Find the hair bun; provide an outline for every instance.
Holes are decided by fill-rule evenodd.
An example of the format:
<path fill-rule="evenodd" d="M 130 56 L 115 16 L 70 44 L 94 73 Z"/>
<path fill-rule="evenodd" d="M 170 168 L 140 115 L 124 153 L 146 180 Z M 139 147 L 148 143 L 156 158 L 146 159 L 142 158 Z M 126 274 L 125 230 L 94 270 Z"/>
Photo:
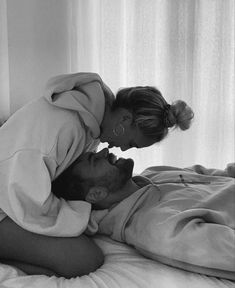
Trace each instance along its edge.
<path fill-rule="evenodd" d="M 191 122 L 194 116 L 194 114 L 191 108 L 185 102 L 181 100 L 178 100 L 173 103 L 173 104 L 168 106 L 166 117 L 166 126 L 169 128 L 174 126 L 178 127 L 182 130 L 185 130 L 189 128 L 191 124 Z"/>

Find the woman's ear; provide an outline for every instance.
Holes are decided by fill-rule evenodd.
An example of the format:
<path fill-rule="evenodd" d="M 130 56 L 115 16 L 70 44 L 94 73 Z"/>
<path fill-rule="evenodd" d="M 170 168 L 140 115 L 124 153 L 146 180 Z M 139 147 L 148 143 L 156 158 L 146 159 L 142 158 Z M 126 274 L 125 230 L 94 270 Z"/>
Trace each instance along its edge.
<path fill-rule="evenodd" d="M 103 200 L 108 196 L 108 189 L 106 187 L 100 186 L 94 186 L 90 188 L 86 196 L 85 200 L 88 202 L 93 204 Z"/>

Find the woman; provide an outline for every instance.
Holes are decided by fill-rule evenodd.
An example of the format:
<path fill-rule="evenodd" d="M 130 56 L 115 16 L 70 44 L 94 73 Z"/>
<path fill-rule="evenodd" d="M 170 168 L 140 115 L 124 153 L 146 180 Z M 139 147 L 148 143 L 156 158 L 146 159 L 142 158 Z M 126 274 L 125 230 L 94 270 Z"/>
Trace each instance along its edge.
<path fill-rule="evenodd" d="M 103 261 L 102 250 L 83 234 L 88 222 L 91 208 L 89 203 L 78 201 L 65 201 L 54 196 L 51 192 L 51 182 L 55 179 L 84 152 L 93 151 L 97 148 L 99 141 L 109 143 L 109 147 L 120 147 L 123 151 L 132 147 L 140 148 L 145 147 L 162 140 L 167 135 L 169 127 L 178 126 L 183 130 L 189 128 L 193 113 L 183 100 L 169 106 L 158 90 L 152 87 L 140 87 L 128 88 L 120 90 L 115 99 L 111 91 L 96 73 L 79 73 L 54 77 L 48 82 L 44 96 L 33 101 L 17 111 L 0 129 L 0 237 L 0 259 L 17 266 L 28 273 L 41 273 L 49 275 L 60 275 L 68 278 L 89 273 L 101 265 Z"/>
<path fill-rule="evenodd" d="M 189 129 L 193 116 L 193 112 L 189 106 L 183 101 L 179 100 L 170 105 L 166 101 L 162 96 L 160 91 L 153 87 L 145 86 L 147 87 L 133 87 L 121 89 L 117 94 L 115 99 L 112 103 L 111 107 L 107 106 L 105 115 L 101 124 L 101 131 L 100 138 L 101 142 L 109 142 L 109 148 L 115 147 L 120 147 L 122 151 L 135 147 L 136 148 L 146 147 L 160 141 L 165 138 L 169 131 L 169 128 L 178 127 L 183 130 Z"/>

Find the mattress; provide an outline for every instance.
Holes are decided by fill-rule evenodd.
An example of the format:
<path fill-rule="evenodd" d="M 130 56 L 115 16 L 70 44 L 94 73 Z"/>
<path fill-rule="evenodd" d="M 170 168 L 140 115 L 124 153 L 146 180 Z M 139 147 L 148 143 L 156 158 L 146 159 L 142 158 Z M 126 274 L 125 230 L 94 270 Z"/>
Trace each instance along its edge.
<path fill-rule="evenodd" d="M 224 279 L 210 277 L 200 274 L 185 271 L 180 269 L 165 265 L 159 262 L 146 258 L 138 253 L 135 249 L 125 244 L 113 240 L 105 236 L 96 235 L 94 238 L 95 242 L 101 247 L 105 255 L 105 262 L 98 270 L 85 276 L 69 279 L 53 277 L 49 277 L 41 275 L 28 276 L 21 271 L 11 266 L 0 264 L 0 288 L 44 288 L 48 287 L 53 288 L 109 288 L 186 288 L 216 288 L 235 287 L 235 282 Z"/>

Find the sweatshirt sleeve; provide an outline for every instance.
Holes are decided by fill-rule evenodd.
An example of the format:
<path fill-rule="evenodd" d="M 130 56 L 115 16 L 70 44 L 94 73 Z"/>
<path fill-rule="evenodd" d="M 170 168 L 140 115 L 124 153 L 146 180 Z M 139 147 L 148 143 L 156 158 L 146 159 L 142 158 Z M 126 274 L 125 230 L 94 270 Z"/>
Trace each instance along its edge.
<path fill-rule="evenodd" d="M 82 201 L 65 201 L 54 196 L 51 192 L 51 179 L 50 172 L 56 169 L 56 164 L 54 160 L 42 155 L 38 150 L 22 150 L 17 152 L 9 159 L 4 164 L 4 170 L 6 182 L 3 188 L 4 193 L 1 193 L 1 206 L 4 212 L 20 226 L 26 230 L 40 234 L 55 236 L 68 237 L 77 236 L 84 232 L 87 227 L 90 214 L 91 207 L 89 203 Z"/>
<path fill-rule="evenodd" d="M 230 177 L 235 178 L 235 163 L 229 163 L 224 170 L 220 169 L 211 168 L 207 168 L 201 165 L 196 165 L 186 168 L 186 170 L 193 171 L 199 174 L 205 175 L 216 176 Z"/>
<path fill-rule="evenodd" d="M 54 94 L 55 94 L 78 89 L 80 86 L 85 85 L 92 82 L 98 82 L 101 84 L 103 83 L 101 78 L 97 73 L 87 72 L 79 72 L 81 73 L 67 74 L 66 74 L 55 76 L 49 79 L 47 83 L 45 88 L 45 92 L 44 96 L 51 102 L 52 101 L 53 103 Z"/>

